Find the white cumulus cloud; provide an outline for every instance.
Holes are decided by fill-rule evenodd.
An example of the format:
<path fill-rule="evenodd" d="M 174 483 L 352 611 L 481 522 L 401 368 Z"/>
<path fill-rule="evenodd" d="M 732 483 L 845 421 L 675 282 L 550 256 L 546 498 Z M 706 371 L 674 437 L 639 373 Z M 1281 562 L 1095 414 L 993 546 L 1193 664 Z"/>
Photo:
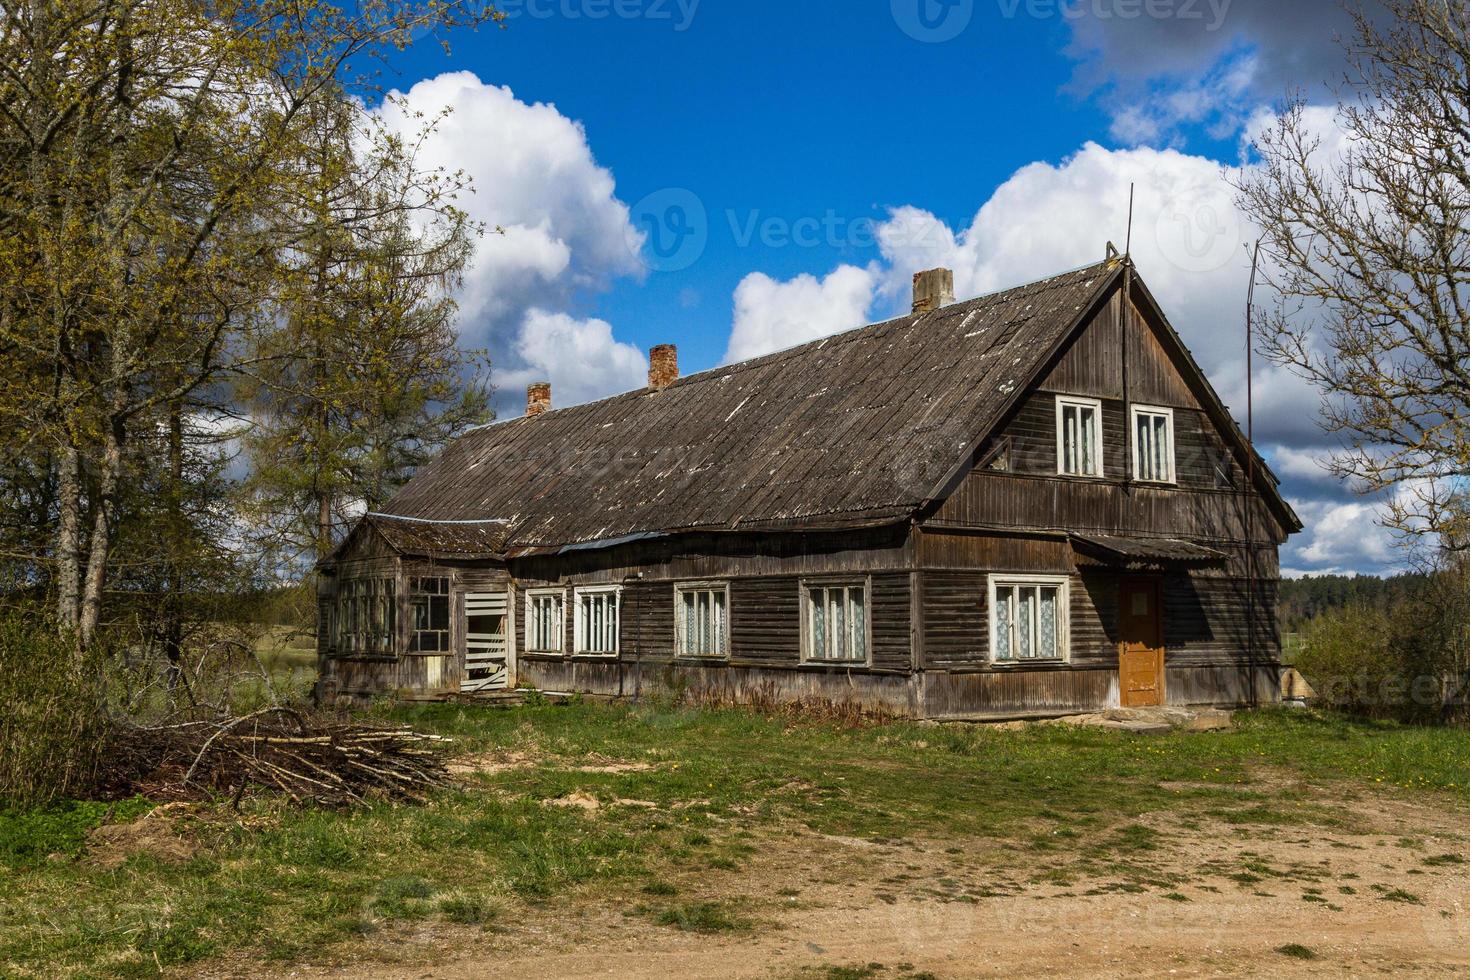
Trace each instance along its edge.
<path fill-rule="evenodd" d="M 424 167 L 464 172 L 473 182 L 473 192 L 456 202 L 473 218 L 504 233 L 489 232 L 480 240 L 459 296 L 461 337 L 466 345 L 488 347 L 494 365 L 496 386 L 506 395 L 496 401 L 503 413 L 520 411 L 519 395 L 511 392 L 525 375 L 548 367 L 528 358 L 548 349 L 552 337 L 539 338 L 536 331 L 553 330 L 555 339 L 567 340 L 570 322 L 583 325 L 577 337 L 591 345 L 567 348 L 553 372 L 567 378 L 557 400 L 562 405 L 615 391 L 633 376 L 628 365 L 635 349 L 612 340 L 611 327 L 602 321 L 580 321 L 546 312 L 568 309 L 579 294 L 604 289 L 622 277 L 642 278 L 644 270 L 636 255 L 643 234 L 630 224 L 628 206 L 617 197 L 613 174 L 597 162 L 583 126 L 561 114 L 554 104 L 520 101 L 509 87 L 486 84 L 471 72 L 453 72 L 420 81 L 404 92 L 394 92 L 376 111 L 387 126 L 407 137 L 417 134 L 425 122 L 447 112 L 424 142 L 417 161 Z M 611 354 L 578 365 L 570 362 L 583 354 Z"/>
<path fill-rule="evenodd" d="M 734 292 L 734 319 L 725 362 L 739 361 L 860 326 L 868 322 L 875 296 L 876 276 L 872 270 L 844 264 L 821 279 L 805 273 L 783 283 L 759 272 L 745 276 Z"/>
<path fill-rule="evenodd" d="M 508 400 L 523 399 L 525 386 L 535 381 L 550 381 L 553 407 L 561 407 L 586 402 L 643 386 L 647 377 L 647 359 L 635 345 L 617 341 L 608 322 L 596 318 L 580 319 L 565 313 L 532 309 L 527 314 L 513 349 L 520 366 L 500 373 L 497 380 Z"/>

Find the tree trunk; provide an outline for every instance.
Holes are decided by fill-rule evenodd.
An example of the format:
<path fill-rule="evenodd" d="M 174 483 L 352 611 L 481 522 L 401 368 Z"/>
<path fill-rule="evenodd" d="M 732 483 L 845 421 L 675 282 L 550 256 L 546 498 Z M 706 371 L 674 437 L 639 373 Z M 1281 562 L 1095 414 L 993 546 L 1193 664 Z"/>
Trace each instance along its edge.
<path fill-rule="evenodd" d="M 174 400 L 169 407 L 168 451 L 169 455 L 168 546 L 168 559 L 163 610 L 162 639 L 169 672 L 169 685 L 172 690 L 177 681 L 178 669 L 182 654 L 183 626 L 184 554 L 186 547 L 182 502 L 184 487 L 183 443 L 183 409 L 180 400 Z"/>
<path fill-rule="evenodd" d="M 58 497 L 59 517 L 56 548 L 57 576 L 57 610 L 58 624 L 63 631 L 75 633 L 80 622 L 80 561 L 81 543 L 80 538 L 81 520 L 80 453 L 74 445 L 68 445 L 62 451 L 58 467 Z"/>
<path fill-rule="evenodd" d="M 316 551 L 316 557 L 318 561 L 325 559 L 332 547 L 332 500 L 329 492 L 322 489 L 319 493 L 317 525 L 318 523 L 318 539 Z"/>
<path fill-rule="evenodd" d="M 78 643 L 84 649 L 95 641 L 100 618 L 112 532 L 115 522 L 122 473 L 125 424 L 121 415 L 114 415 L 107 429 L 102 456 L 97 499 L 94 514 L 78 631 Z"/>

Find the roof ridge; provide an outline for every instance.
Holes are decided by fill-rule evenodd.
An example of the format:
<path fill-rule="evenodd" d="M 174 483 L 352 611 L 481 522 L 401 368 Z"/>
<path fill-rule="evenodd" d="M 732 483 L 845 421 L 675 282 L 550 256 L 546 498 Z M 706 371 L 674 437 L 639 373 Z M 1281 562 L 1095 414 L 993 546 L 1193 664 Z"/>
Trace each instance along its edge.
<path fill-rule="evenodd" d="M 962 300 L 948 306 L 917 314 L 911 313 L 865 324 L 729 364 L 719 365 L 679 377 L 666 388 L 656 391 L 647 387 L 632 389 L 558 409 L 547 410 L 536 416 L 521 416 L 467 430 L 465 436 L 518 422 L 586 409 L 620 400 L 641 397 L 700 383 L 794 357 L 818 346 L 839 342 L 849 342 L 865 332 L 897 325 L 914 326 L 929 318 L 964 311 L 976 304 L 1008 294 L 1046 285 L 1091 269 L 1101 270 L 1121 260 L 1108 258 L 1100 261 L 1084 264 L 1042 278 L 1005 287 Z"/>

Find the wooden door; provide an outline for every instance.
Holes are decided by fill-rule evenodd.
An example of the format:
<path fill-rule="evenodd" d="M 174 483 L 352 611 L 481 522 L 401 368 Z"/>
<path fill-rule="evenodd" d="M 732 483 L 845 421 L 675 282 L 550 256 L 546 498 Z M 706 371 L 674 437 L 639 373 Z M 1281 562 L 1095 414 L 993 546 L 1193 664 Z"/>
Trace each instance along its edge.
<path fill-rule="evenodd" d="M 1164 651 L 1159 581 L 1152 579 L 1123 579 L 1119 589 L 1120 677 L 1120 702 L 1123 707 L 1163 705 L 1165 696 Z"/>

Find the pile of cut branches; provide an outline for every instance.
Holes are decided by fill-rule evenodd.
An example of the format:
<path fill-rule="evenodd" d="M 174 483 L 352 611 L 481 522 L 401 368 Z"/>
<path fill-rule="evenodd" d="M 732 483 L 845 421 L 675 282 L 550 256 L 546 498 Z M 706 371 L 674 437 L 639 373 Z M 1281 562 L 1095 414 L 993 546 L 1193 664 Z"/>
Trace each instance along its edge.
<path fill-rule="evenodd" d="M 225 720 L 192 720 L 148 727 L 132 727 L 119 732 L 111 753 L 114 788 L 145 792 L 149 797 L 185 799 L 227 794 L 237 801 L 252 786 L 278 791 L 298 803 L 344 806 L 380 799 L 421 801 L 430 790 L 448 783 L 448 773 L 434 744 L 443 740 L 402 727 L 376 727 L 333 719 L 310 718 L 293 708 L 276 706 Z"/>

